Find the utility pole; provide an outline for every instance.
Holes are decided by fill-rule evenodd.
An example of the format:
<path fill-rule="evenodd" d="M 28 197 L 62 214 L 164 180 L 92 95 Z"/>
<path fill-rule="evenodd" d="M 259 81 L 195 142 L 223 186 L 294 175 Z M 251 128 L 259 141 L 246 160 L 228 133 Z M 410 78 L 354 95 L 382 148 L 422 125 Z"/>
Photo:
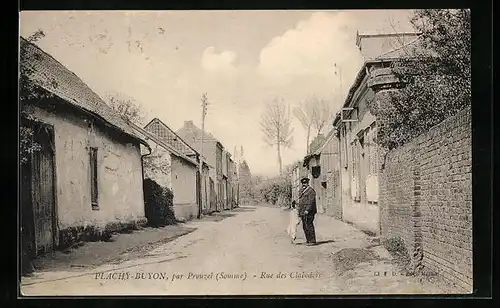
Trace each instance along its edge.
<path fill-rule="evenodd" d="M 201 203 L 200 203 L 198 216 L 201 217 L 202 211 L 202 207 L 205 194 L 205 189 L 204 185 L 202 185 L 207 183 L 203 183 L 203 151 L 204 141 L 205 121 L 205 117 L 207 114 L 208 101 L 207 97 L 207 93 L 203 93 L 201 100 L 202 114 L 202 131 L 200 139 L 201 144 L 200 145 L 200 154 L 199 165 L 200 183 L 200 187 Z"/>
<path fill-rule="evenodd" d="M 342 81 L 342 71 L 340 67 L 335 63 L 334 64 L 334 74 L 337 75 L 337 74 L 339 75 L 339 79 L 340 95 L 341 103 L 344 103 L 342 102 L 343 98 Z"/>

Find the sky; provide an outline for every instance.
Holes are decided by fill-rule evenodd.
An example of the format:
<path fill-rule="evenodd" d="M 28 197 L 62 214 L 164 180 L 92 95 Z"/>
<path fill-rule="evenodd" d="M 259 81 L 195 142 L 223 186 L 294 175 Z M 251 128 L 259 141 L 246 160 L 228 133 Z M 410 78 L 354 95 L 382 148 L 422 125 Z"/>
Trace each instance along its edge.
<path fill-rule="evenodd" d="M 409 20 L 411 11 L 404 10 L 310 11 L 26 11 L 20 12 L 20 35 L 26 38 L 41 28 L 45 34 L 36 44 L 76 74 L 104 99 L 109 92 L 132 98 L 139 103 L 145 113 L 145 123 L 156 116 L 176 131 L 189 119 L 201 128 L 201 95 L 207 93 L 209 104 L 204 128 L 210 132 L 233 154 L 235 148 L 243 147 L 245 158 L 253 174 L 272 176 L 279 172 L 276 148 L 268 146 L 263 140 L 259 123 L 265 102 L 281 97 L 292 108 L 313 96 L 327 100 L 333 109 L 338 110 L 364 61 L 355 43 L 356 33 L 382 33 L 412 30 Z M 283 165 L 302 159 L 306 150 L 306 135 L 299 122 L 292 118 L 294 145 L 282 152 Z M 334 63 L 342 74 L 334 74 Z"/>

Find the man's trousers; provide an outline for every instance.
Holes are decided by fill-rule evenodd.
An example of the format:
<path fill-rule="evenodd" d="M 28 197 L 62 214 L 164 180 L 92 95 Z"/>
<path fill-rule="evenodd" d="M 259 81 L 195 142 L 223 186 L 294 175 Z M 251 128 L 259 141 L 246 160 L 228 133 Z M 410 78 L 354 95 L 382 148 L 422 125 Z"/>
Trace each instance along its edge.
<path fill-rule="evenodd" d="M 302 224 L 306 239 L 307 244 L 308 243 L 316 243 L 315 229 L 313 223 L 315 215 L 313 214 L 302 215 Z"/>

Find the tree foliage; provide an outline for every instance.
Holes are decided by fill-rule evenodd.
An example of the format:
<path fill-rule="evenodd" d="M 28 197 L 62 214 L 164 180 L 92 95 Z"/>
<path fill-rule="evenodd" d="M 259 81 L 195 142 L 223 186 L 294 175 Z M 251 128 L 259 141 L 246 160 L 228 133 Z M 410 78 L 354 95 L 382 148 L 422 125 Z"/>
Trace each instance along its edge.
<path fill-rule="evenodd" d="M 264 141 L 271 146 L 276 146 L 279 166 L 279 173 L 282 174 L 282 169 L 281 148 L 290 148 L 293 142 L 293 130 L 291 123 L 290 109 L 282 98 L 276 97 L 273 101 L 266 103 L 265 109 L 261 117 L 261 130 L 264 136 Z"/>
<path fill-rule="evenodd" d="M 242 203 L 248 202 L 254 199 L 253 190 L 253 186 L 252 175 L 249 167 L 246 161 L 242 160 L 240 163 L 239 168 L 239 189 L 240 189 L 239 193 L 240 199 L 244 202 Z"/>
<path fill-rule="evenodd" d="M 34 115 L 34 105 L 38 102 L 43 99 L 52 97 L 53 95 L 37 86 L 32 80 L 31 77 L 34 72 L 33 61 L 42 56 L 30 49 L 20 47 L 19 96 L 21 123 L 19 131 L 20 149 L 20 164 L 26 164 L 29 160 L 31 154 L 41 150 L 41 146 L 34 140 L 34 130 L 32 126 L 26 123 L 27 119 L 29 124 L 32 121 L 36 121 L 36 117 Z M 39 29 L 25 40 L 34 44 L 45 36 L 44 30 Z"/>
<path fill-rule="evenodd" d="M 289 177 L 284 177 L 278 176 L 256 183 L 255 189 L 256 193 L 257 201 L 280 206 L 286 206 L 291 204 L 292 194 L 292 188 L 291 181 Z"/>
<path fill-rule="evenodd" d="M 106 96 L 108 104 L 111 108 L 115 111 L 126 121 L 141 125 L 143 124 L 144 116 L 144 111 L 139 103 L 134 99 L 125 95 L 117 93 L 108 93 Z"/>
<path fill-rule="evenodd" d="M 465 9 L 424 9 L 415 11 L 411 21 L 416 30 L 421 33 L 418 48 L 414 48 L 404 57 L 392 64 L 393 71 L 405 87 L 394 91 L 389 91 L 381 104 L 377 105 L 370 104 L 371 112 L 381 120 L 378 131 L 377 142 L 384 147 L 391 149 L 401 145 L 426 131 L 446 118 L 469 106 L 471 102 L 471 54 L 470 11 Z"/>

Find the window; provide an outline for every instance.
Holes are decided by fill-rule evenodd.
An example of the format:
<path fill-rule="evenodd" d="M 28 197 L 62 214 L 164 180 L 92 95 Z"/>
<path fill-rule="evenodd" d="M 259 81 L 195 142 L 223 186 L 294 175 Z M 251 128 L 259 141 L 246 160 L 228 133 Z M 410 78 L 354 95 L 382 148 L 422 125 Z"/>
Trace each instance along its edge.
<path fill-rule="evenodd" d="M 372 141 L 371 136 L 372 138 L 372 132 L 369 126 L 365 131 L 366 147 L 366 158 L 368 166 L 368 175 L 373 174 L 373 169 L 372 167 L 373 163 L 373 159 L 372 155 L 373 149 Z"/>
<path fill-rule="evenodd" d="M 90 163 L 91 185 L 91 201 L 92 209 L 97 209 L 99 208 L 98 203 L 98 186 L 97 153 L 97 148 L 92 147 L 91 149 L 90 147 Z"/>
<path fill-rule="evenodd" d="M 352 177 L 356 177 L 357 169 L 356 170 L 357 164 L 356 166 L 357 155 L 356 150 L 357 150 L 356 146 L 356 142 L 355 141 L 351 143 L 351 153 L 352 153 L 351 157 L 352 173 Z"/>
<path fill-rule="evenodd" d="M 369 144 L 368 149 L 369 147 L 369 174 L 377 174 L 378 170 L 378 159 L 377 155 L 376 134 L 376 128 L 374 124 L 370 127 L 370 128 L 367 133 L 367 137 Z"/>

